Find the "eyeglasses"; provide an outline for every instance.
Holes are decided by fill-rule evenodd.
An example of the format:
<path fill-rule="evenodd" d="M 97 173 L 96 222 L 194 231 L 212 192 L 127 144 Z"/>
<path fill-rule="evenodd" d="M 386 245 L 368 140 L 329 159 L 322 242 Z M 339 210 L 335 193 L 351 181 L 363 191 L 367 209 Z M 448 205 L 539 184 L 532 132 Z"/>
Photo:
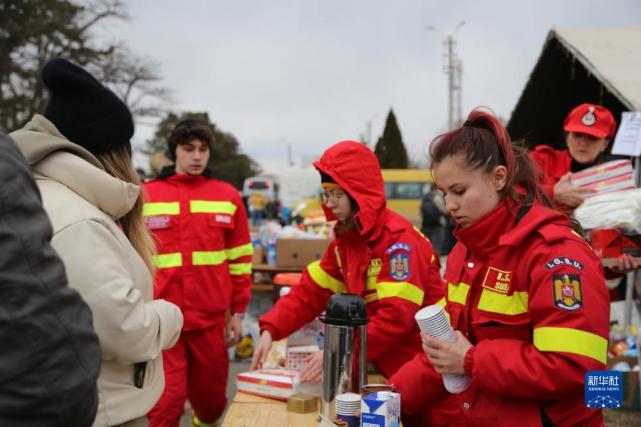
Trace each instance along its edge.
<path fill-rule="evenodd" d="M 329 192 L 325 191 L 321 194 L 321 199 L 323 203 L 323 204 L 327 205 L 330 201 L 333 205 L 335 205 L 339 204 L 341 199 L 346 196 L 346 193 L 342 191 L 333 192 Z"/>

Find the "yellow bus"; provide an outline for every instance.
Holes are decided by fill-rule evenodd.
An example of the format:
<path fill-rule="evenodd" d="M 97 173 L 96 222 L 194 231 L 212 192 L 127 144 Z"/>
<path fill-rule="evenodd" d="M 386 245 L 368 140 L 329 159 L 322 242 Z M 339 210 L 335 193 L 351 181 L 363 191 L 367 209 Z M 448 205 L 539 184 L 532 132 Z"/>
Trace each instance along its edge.
<path fill-rule="evenodd" d="M 430 169 L 383 169 L 382 171 L 388 208 L 403 216 L 416 225 L 420 226 L 421 219 L 420 208 L 422 197 L 429 192 L 433 181 Z"/>
<path fill-rule="evenodd" d="M 422 197 L 429 191 L 433 181 L 431 173 L 429 169 L 383 169 L 382 171 L 388 208 L 403 216 L 415 225 L 420 226 L 421 219 L 420 208 Z M 312 212 L 321 211 L 321 203 L 319 197 L 304 200 L 296 204 L 291 209 L 295 211 L 298 206 L 297 214 L 306 217 Z"/>

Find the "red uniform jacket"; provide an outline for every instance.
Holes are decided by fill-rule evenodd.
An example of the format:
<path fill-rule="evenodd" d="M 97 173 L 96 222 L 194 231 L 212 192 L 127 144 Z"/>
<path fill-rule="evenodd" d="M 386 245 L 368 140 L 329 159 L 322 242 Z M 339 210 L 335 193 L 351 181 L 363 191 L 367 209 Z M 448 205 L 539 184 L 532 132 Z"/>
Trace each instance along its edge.
<path fill-rule="evenodd" d="M 586 370 L 604 370 L 607 354 L 609 318 L 609 300 L 600 263 L 586 242 L 572 231 L 566 218 L 561 214 L 536 204 L 515 224 L 515 214 L 519 207 L 513 202 L 504 202 L 471 227 L 457 230 L 458 243 L 448 258 L 445 280 L 448 284 L 446 309 L 454 328 L 464 333 L 474 346 L 467 355 L 464 366 L 473 379 L 470 388 L 457 396 L 467 424 L 478 426 L 541 426 L 541 413 L 558 426 L 578 425 L 585 426 L 602 425 L 601 411 L 584 407 L 584 378 Z M 440 378 L 422 353 L 390 379 L 401 394 L 403 412 L 418 412 L 445 391 Z"/>
<path fill-rule="evenodd" d="M 420 333 L 413 316 L 420 307 L 434 303 L 444 296 L 444 287 L 439 275 L 439 262 L 429 241 L 405 219 L 386 208 L 384 187 L 379 165 L 371 150 L 357 142 L 342 142 L 327 150 L 319 162 L 315 163 L 316 168 L 330 176 L 357 201 L 359 210 L 354 219 L 356 230 L 349 231 L 336 230 L 337 238 L 331 243 L 322 259 L 309 265 L 305 270 L 300 284 L 292 288 L 291 292 L 279 300 L 275 307 L 260 319 L 260 330 L 268 330 L 276 340 L 286 337 L 320 314 L 325 309 L 327 301 L 332 294 L 345 292 L 360 295 L 365 299 L 369 321 L 367 329 L 368 337 L 367 359 L 374 363 L 385 377 L 389 377 L 402 365 L 421 351 Z M 325 209 L 327 220 L 335 220 L 332 213 Z"/>
<path fill-rule="evenodd" d="M 538 168 L 541 186 L 549 198 L 552 199 L 554 194 L 553 191 L 555 185 L 566 173 L 570 172 L 572 159 L 567 150 L 556 150 L 549 146 L 545 145 L 538 145 L 530 154 L 531 158 L 534 160 Z"/>
<path fill-rule="evenodd" d="M 168 177 L 156 179 L 144 184 L 146 199 L 143 213 L 157 245 L 158 253 L 154 260 L 156 267 L 154 297 L 169 300 L 181 308 L 184 318 L 184 330 L 202 329 L 223 321 L 225 311 L 229 309 L 233 312 L 244 312 L 251 295 L 251 259 L 253 251 L 250 239 L 246 212 L 237 190 L 227 183 L 200 175 L 175 174 Z"/>

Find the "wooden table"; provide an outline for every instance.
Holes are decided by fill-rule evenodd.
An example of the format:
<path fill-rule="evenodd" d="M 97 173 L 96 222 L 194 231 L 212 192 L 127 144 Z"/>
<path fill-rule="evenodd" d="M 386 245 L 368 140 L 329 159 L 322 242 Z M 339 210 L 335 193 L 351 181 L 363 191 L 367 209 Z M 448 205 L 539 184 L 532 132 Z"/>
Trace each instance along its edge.
<path fill-rule="evenodd" d="M 286 402 L 255 396 L 241 392 L 237 392 L 233 400 L 230 404 L 221 427 L 319 427 L 319 411 L 302 414 L 290 412 L 286 411 Z"/>

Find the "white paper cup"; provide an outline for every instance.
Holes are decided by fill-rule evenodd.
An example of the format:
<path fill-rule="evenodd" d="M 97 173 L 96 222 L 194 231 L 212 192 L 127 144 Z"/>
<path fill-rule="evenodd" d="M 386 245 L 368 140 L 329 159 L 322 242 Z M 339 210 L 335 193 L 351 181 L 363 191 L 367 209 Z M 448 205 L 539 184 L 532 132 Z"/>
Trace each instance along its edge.
<path fill-rule="evenodd" d="M 348 416 L 352 416 L 356 414 L 360 409 L 361 401 L 361 395 L 354 393 L 344 393 L 336 396 L 335 401 L 335 405 L 336 413 L 342 415 Z"/>
<path fill-rule="evenodd" d="M 415 319 L 422 332 L 426 333 L 432 337 L 439 340 L 453 343 L 457 342 L 458 338 L 449 321 L 442 306 L 435 304 L 423 308 L 415 314 Z M 471 380 L 467 375 L 462 375 L 444 374 L 443 379 L 444 385 L 447 391 L 451 393 L 460 393 L 468 388 Z"/>

